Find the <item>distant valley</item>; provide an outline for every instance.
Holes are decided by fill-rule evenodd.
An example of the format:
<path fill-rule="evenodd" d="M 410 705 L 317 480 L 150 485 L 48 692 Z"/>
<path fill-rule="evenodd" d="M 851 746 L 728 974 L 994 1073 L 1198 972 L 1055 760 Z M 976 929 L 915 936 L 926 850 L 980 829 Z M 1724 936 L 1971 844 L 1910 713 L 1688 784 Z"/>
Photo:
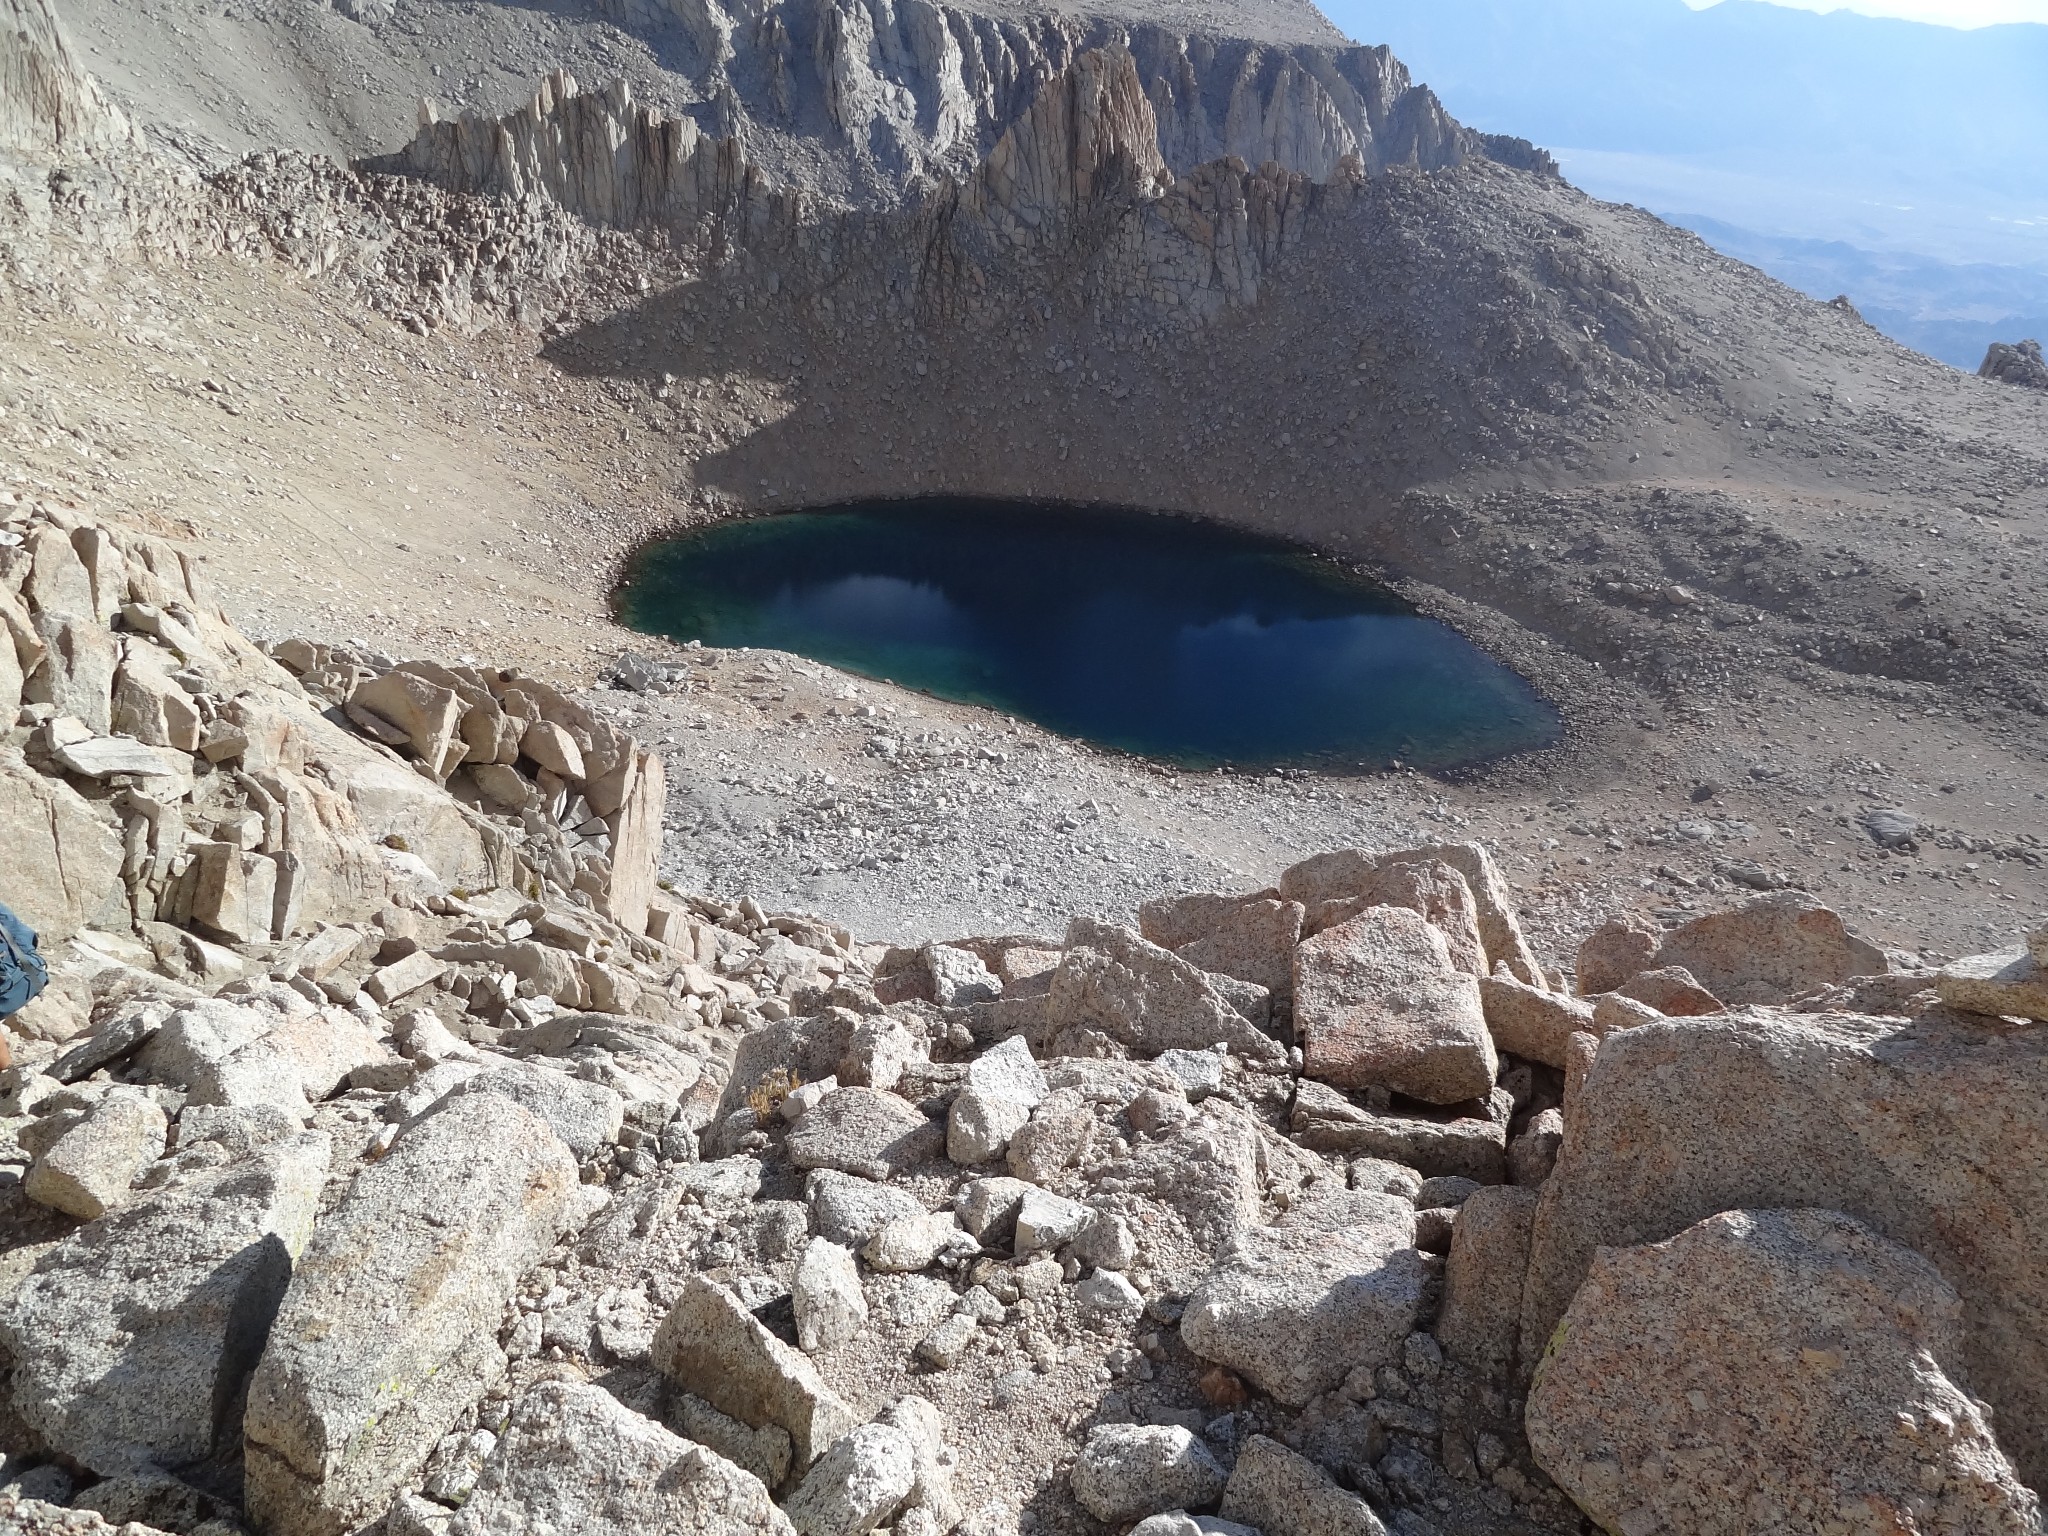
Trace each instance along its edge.
<path fill-rule="evenodd" d="M 1332 12 L 1346 32 L 1388 42 L 1461 119 L 1489 131 L 1508 125 L 1554 151 L 1569 178 L 1597 196 L 1643 206 L 1818 299 L 1846 293 L 1873 325 L 1930 356 L 1974 372 L 1990 343 L 2048 331 L 2048 166 L 2038 148 L 2048 137 L 2048 26 L 2006 26 L 1965 31 L 1838 13 L 1824 16 L 1743 0 L 1693 12 L 1679 0 L 1454 0 L 1425 7 L 1386 0 L 1354 0 Z"/>

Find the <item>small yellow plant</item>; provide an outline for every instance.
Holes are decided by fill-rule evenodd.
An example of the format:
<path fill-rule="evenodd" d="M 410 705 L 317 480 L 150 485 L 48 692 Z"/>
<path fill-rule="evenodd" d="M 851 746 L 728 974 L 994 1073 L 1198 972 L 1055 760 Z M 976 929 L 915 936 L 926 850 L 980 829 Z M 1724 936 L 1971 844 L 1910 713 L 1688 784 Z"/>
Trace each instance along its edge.
<path fill-rule="evenodd" d="M 778 1113 L 783 1102 L 791 1093 L 803 1086 L 802 1078 L 785 1067 L 777 1067 L 767 1074 L 747 1095 L 746 1103 L 756 1116 L 758 1124 L 765 1126 Z"/>

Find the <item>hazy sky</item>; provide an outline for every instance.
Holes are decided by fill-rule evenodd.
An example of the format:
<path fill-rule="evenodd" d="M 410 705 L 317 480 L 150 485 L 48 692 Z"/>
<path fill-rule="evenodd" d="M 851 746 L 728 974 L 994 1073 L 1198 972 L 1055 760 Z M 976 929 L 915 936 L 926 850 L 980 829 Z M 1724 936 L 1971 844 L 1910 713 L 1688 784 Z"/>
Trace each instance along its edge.
<path fill-rule="evenodd" d="M 1777 3 L 1820 12 L 1845 9 L 1877 16 L 1888 16 L 1968 28 L 2007 22 L 2028 22 L 2048 24 L 2048 0 L 1850 0 L 1846 5 L 1839 0 L 1772 0 Z M 1718 0 L 1685 0 L 1695 9 L 1703 9 Z"/>

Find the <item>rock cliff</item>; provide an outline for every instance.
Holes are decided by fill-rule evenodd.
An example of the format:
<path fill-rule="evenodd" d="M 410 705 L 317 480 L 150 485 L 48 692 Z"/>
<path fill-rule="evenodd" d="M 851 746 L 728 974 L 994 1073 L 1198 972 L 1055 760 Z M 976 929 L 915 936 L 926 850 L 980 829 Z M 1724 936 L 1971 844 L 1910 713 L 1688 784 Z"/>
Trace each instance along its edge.
<path fill-rule="evenodd" d="M 898 213 L 848 210 L 775 180 L 740 136 L 709 137 L 688 117 L 668 117 L 635 104 L 623 85 L 588 93 L 564 74 L 551 77 L 528 106 L 503 119 L 442 121 L 425 105 L 418 137 L 400 153 L 361 162 L 361 170 L 416 179 L 501 203 L 540 199 L 605 227 L 656 231 L 716 263 L 736 257 L 760 263 L 769 300 L 810 301 L 852 281 L 877 291 L 906 286 L 921 316 L 934 321 L 986 311 L 1010 293 L 1058 288 L 1090 305 L 1122 304 L 1169 312 L 1174 323 L 1212 319 L 1225 308 L 1257 302 L 1262 274 L 1284 250 L 1300 242 L 1318 205 L 1345 206 L 1364 182 L 1399 170 L 1447 172 L 1483 154 L 1481 139 L 1447 119 L 1428 92 L 1402 88 L 1399 67 L 1380 52 L 1356 51 L 1378 61 L 1350 116 L 1333 110 L 1314 145 L 1284 123 L 1263 138 L 1213 134 L 1154 76 L 1148 90 L 1139 52 L 1118 43 L 1079 52 L 1033 84 L 1025 106 L 959 180 L 940 179 Z M 1253 162 L 1234 150 L 1176 169 L 1192 142 L 1209 149 L 1240 140 L 1260 156 Z"/>
<path fill-rule="evenodd" d="M 791 35 L 772 9 L 758 26 L 735 30 L 708 0 L 691 31 L 726 68 L 769 79 L 782 134 L 803 132 L 809 166 L 797 167 L 783 139 L 763 132 L 743 110 L 671 115 L 635 104 L 624 81 L 587 94 L 564 74 L 550 79 L 524 108 L 496 120 L 466 114 L 446 122 L 425 102 L 419 134 L 405 150 L 363 161 L 365 168 L 420 177 L 452 190 L 515 198 L 540 191 L 585 217 L 618 226 L 687 221 L 725 205 L 749 173 L 789 189 L 862 206 L 892 206 L 940 178 L 965 179 L 1019 138 L 1042 132 L 1026 124 L 1047 89 L 1100 51 L 1129 56 L 1134 95 L 1150 105 L 1149 152 L 1177 175 L 1226 158 L 1328 181 L 1348 164 L 1372 176 L 1394 167 L 1441 171 L 1477 156 L 1553 173 L 1547 157 L 1522 141 L 1474 133 L 1456 124 L 1385 48 L 1275 47 L 1169 34 L 1155 28 L 1078 30 L 1043 17 L 1025 27 L 967 15 L 919 0 L 896 14 L 863 1 L 819 8 L 816 41 L 802 59 L 748 67 L 730 49 L 742 33 L 787 44 Z M 896 164 L 876 189 L 821 183 L 814 162 L 847 151 L 872 170 L 877 144 L 894 145 Z M 819 120 L 808 121 L 789 95 L 788 78 L 814 70 Z M 739 99 L 724 82 L 709 95 L 727 105 Z"/>
<path fill-rule="evenodd" d="M 1142 89 L 1157 113 L 1162 155 L 1176 174 L 1231 155 L 1255 165 L 1271 161 L 1320 181 L 1353 156 L 1371 172 L 1395 163 L 1437 169 L 1479 152 L 1534 158 L 1526 144 L 1486 140 L 1456 126 L 1387 49 L 1349 45 L 1312 9 L 1231 10 L 1200 18 L 1194 30 L 1114 14 L 1074 15 L 942 4 L 931 0 L 835 0 L 811 7 L 775 3 L 723 6 L 716 0 L 594 0 L 599 11 L 662 46 L 699 101 L 688 113 L 706 134 L 740 139 L 777 180 L 865 206 L 888 206 L 934 176 L 966 174 L 1024 114 L 1042 86 L 1091 49 L 1125 46 L 1136 60 Z"/>
<path fill-rule="evenodd" d="M 129 132 L 126 118 L 104 98 L 98 85 L 79 63 L 56 13 L 40 0 L 7 0 L 0 7 L 0 150 L 27 155 L 75 154 L 124 139 Z"/>

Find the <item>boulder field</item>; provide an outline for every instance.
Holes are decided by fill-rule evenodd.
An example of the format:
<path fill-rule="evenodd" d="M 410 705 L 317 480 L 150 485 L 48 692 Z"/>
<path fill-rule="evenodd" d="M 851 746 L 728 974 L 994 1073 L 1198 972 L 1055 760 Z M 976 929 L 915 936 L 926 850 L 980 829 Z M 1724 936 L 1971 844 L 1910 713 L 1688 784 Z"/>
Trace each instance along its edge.
<path fill-rule="evenodd" d="M 654 878 L 666 784 L 661 759 L 573 697 L 528 674 L 243 637 L 175 547 L 41 503 L 0 526 L 0 894 L 40 931 L 54 982 L 7 1026 L 0 1110 L 0 1530 L 439 1536 L 551 1531 L 936 1536 L 1621 1532 L 2037 1532 L 2047 1460 L 2048 933 L 1936 970 L 1900 972 L 1835 913 L 1790 890 L 1664 929 L 1610 923 L 1565 958 L 1538 954 L 1491 854 L 1477 843 L 1315 854 L 1259 892 L 1166 894 L 1121 923 L 1077 916 L 1061 932 L 868 945 L 826 919 L 670 891 Z"/>

